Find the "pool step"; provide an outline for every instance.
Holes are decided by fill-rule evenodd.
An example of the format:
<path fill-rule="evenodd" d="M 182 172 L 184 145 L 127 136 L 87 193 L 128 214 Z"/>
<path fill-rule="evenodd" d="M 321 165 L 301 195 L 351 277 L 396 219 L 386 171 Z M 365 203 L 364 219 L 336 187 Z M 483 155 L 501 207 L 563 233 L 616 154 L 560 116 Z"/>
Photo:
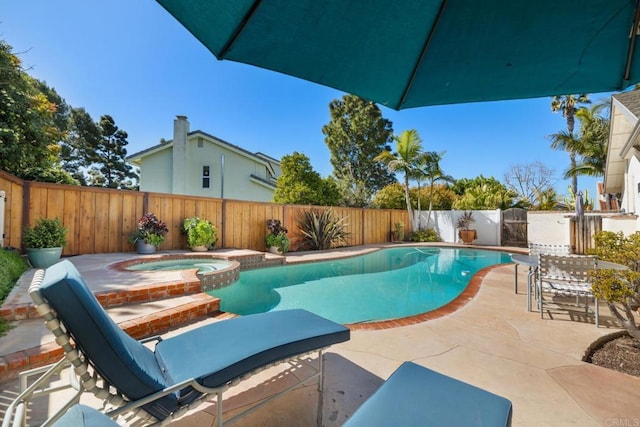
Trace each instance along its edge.
<path fill-rule="evenodd" d="M 142 285 L 138 286 L 134 285 L 124 288 L 106 291 L 99 291 L 94 293 L 101 305 L 106 308 L 115 307 L 128 304 L 136 304 L 155 301 L 186 295 L 201 293 L 201 283 L 196 277 L 194 280 Z M 4 304 L 0 310 L 0 316 L 6 320 L 11 321 L 39 318 L 33 303 L 12 304 Z"/>
<path fill-rule="evenodd" d="M 123 330 L 136 339 L 162 334 L 168 331 L 202 319 L 206 317 L 224 317 L 225 314 L 220 312 L 220 300 L 207 294 L 199 293 L 191 295 L 135 304 L 120 305 L 107 310 L 109 314 L 119 325 Z M 0 339 L 0 383 L 17 378 L 18 372 L 52 363 L 60 359 L 63 355 L 62 349 L 54 342 L 53 336 L 46 328 L 41 320 L 33 318 L 19 321 L 20 333 L 10 331 Z"/>

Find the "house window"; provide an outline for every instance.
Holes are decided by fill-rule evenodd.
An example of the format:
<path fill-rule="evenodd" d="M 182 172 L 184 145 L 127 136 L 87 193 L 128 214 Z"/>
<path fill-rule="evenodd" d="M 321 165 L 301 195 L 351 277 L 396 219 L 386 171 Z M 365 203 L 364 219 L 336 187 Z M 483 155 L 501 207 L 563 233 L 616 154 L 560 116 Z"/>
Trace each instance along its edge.
<path fill-rule="evenodd" d="M 202 188 L 210 188 L 210 166 L 206 165 L 207 166 L 203 166 L 202 181 Z"/>

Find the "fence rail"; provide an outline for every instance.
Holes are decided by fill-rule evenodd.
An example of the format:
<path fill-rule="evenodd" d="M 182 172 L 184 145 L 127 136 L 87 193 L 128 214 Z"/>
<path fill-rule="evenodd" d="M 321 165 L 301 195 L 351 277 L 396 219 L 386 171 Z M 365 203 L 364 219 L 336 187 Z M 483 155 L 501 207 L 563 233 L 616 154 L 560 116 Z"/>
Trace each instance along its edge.
<path fill-rule="evenodd" d="M 59 217 L 67 228 L 67 242 L 62 255 L 105 253 L 133 251 L 133 246 L 128 243 L 128 236 L 135 228 L 138 219 L 146 212 L 152 212 L 168 225 L 169 231 L 161 248 L 167 250 L 186 248 L 186 238 L 181 231 L 182 220 L 187 217 L 196 216 L 210 220 L 218 230 L 218 247 L 264 250 L 265 225 L 266 219 L 280 219 L 289 231 L 293 251 L 300 246 L 301 238 L 297 225 L 298 215 L 311 208 L 326 209 L 322 207 L 276 204 L 135 191 L 76 186 L 25 181 L 0 170 L 0 189 L 6 193 L 4 236 L 4 245 L 22 248 L 22 231 L 25 225 L 32 225 L 41 217 Z M 409 227 L 407 211 L 397 210 L 332 207 L 336 217 L 347 217 L 348 245 L 374 244 L 390 241 L 390 233 L 397 221 Z"/>

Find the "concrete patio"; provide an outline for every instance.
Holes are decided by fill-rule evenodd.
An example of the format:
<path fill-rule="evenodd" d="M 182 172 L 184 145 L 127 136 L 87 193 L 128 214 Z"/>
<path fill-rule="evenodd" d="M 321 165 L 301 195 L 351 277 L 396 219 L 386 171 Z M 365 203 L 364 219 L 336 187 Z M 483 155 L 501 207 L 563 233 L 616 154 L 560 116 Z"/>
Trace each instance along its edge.
<path fill-rule="evenodd" d="M 606 307 L 601 307 L 601 328 L 595 328 L 592 320 L 574 312 L 570 317 L 559 312 L 551 319 L 526 310 L 526 269 L 519 269 L 519 294 L 513 291 L 514 269 L 512 263 L 494 267 L 485 275 L 477 295 L 462 308 L 446 316 L 413 325 L 373 331 L 353 330 L 350 341 L 329 348 L 324 354 L 325 378 L 321 402 L 322 425 L 330 427 L 341 425 L 382 383 L 403 361 L 409 360 L 501 395 L 513 401 L 513 426 L 569 425 L 592 426 L 640 425 L 640 379 L 582 362 L 586 349 L 598 338 L 617 330 Z M 318 416 L 318 393 L 315 384 L 310 384 L 270 403 L 232 425 L 243 426 L 315 426 Z M 286 386 L 289 377 L 295 376 L 298 368 L 281 366 L 271 368 L 230 390 L 225 399 L 227 415 Z M 70 258 L 78 266 L 90 285 L 106 286 L 112 271 L 105 268 L 115 257 L 85 256 Z M 215 422 L 215 404 L 206 403 L 171 425 L 180 426 L 210 426 Z M 42 399 L 31 409 L 29 425 L 38 425 L 44 415 L 59 404 L 61 395 L 50 399 Z M 18 386 L 16 381 L 2 385 L 0 408 L 2 412 L 16 394 Z M 290 261 L 304 260 L 305 254 L 291 254 Z M 93 397 L 86 397 L 83 402 L 96 406 Z M 18 325 L 13 333 L 20 333 L 22 326 Z M 209 319 L 189 326 L 218 320 Z M 456 425 L 453 413 L 451 425 Z M 317 253 L 308 256 L 323 257 Z"/>

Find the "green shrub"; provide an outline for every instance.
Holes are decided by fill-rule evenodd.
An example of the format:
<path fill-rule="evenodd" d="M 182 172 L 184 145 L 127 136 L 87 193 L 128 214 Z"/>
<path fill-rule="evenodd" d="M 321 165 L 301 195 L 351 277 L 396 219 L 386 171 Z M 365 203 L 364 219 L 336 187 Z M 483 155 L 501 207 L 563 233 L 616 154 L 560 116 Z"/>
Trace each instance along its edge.
<path fill-rule="evenodd" d="M 609 231 L 602 231 L 594 234 L 595 248 L 589 252 L 600 259 L 627 266 L 629 270 L 598 269 L 589 273 L 592 283 L 594 295 L 606 301 L 611 313 L 621 326 L 635 339 L 640 341 L 640 324 L 637 320 L 635 314 L 640 304 L 640 231 L 626 237 L 622 232 L 616 233 Z"/>
<path fill-rule="evenodd" d="M 20 277 L 29 267 L 25 259 L 18 254 L 12 251 L 0 249 L 0 306 L 4 301 L 14 287 Z M 4 335 L 11 327 L 9 323 L 0 317 L 0 336 Z"/>
<path fill-rule="evenodd" d="M 35 225 L 33 227 L 27 226 L 24 228 L 23 235 L 23 241 L 26 248 L 33 248 L 37 249 L 46 248 L 52 248 L 63 247 L 66 243 L 66 229 L 59 218 L 53 218 L 55 219 L 42 218 L 36 221 Z"/>
<path fill-rule="evenodd" d="M 190 248 L 197 246 L 213 246 L 217 241 L 217 229 L 210 221 L 198 218 L 199 217 L 190 217 L 184 219 L 183 226 L 183 230 L 187 236 L 187 243 Z"/>
<path fill-rule="evenodd" d="M 346 239 L 349 234 L 346 230 L 346 218 L 335 218 L 332 210 L 328 209 L 321 211 L 317 209 L 310 209 L 312 210 L 302 212 L 298 219 L 298 223 L 299 229 L 303 236 L 303 242 L 300 249 L 323 250 L 347 245 Z"/>
<path fill-rule="evenodd" d="M 441 238 L 438 234 L 436 230 L 432 228 L 425 229 L 414 231 L 411 235 L 410 240 L 416 242 L 440 242 Z"/>

